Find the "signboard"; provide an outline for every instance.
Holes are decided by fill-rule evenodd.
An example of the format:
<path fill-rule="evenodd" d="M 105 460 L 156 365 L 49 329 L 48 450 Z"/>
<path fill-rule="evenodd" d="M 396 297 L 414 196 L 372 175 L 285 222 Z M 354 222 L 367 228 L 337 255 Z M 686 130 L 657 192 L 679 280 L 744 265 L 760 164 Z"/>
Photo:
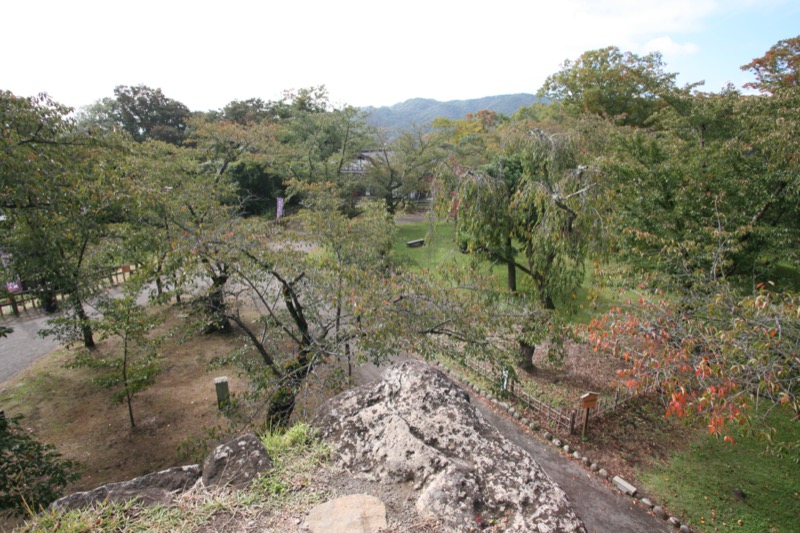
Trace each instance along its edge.
<path fill-rule="evenodd" d="M 585 409 L 595 408 L 597 405 L 599 394 L 594 392 L 587 392 L 581 396 L 582 407 Z"/>

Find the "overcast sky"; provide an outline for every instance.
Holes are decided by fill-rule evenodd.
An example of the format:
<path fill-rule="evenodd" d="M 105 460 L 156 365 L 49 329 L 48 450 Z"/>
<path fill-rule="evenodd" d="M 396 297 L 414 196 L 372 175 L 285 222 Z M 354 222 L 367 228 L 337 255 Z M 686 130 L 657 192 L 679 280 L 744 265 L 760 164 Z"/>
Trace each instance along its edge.
<path fill-rule="evenodd" d="M 669 72 L 680 72 L 680 84 L 704 80 L 706 90 L 717 91 L 730 81 L 739 87 L 752 77 L 738 67 L 763 54 L 779 40 L 800 35 L 800 0 L 406 0 L 402 2 L 348 0 L 222 1 L 139 0 L 131 3 L 108 0 L 38 0 L 31 2 L 6 1 L 2 7 L 0 87 L 23 97 L 45 91 L 62 103 L 76 108 L 113 95 L 114 86 L 146 84 L 198 111 L 220 108 L 232 100 L 259 97 L 266 100 L 278 100 L 284 90 L 325 84 L 334 103 L 359 106 L 390 105 L 415 97 L 451 100 L 524 92 L 535 93 L 565 59 L 575 59 L 584 51 L 612 45 L 640 54 L 656 50 L 662 52 Z"/>

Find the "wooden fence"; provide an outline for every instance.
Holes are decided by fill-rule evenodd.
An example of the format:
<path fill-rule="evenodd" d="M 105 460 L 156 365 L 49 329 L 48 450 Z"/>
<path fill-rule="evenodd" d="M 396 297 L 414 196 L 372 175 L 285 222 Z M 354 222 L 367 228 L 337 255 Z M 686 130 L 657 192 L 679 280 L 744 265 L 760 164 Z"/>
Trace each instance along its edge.
<path fill-rule="evenodd" d="M 574 432 L 577 411 L 567 411 L 554 407 L 552 404 L 536 398 L 520 387 L 513 380 L 509 380 L 505 389 L 507 393 L 519 403 L 526 407 L 529 411 L 541 421 L 553 427 L 570 433 Z M 495 368 L 486 361 L 464 360 L 465 366 L 494 383 L 501 375 L 501 370 Z"/>
<path fill-rule="evenodd" d="M 564 431 L 570 434 L 575 432 L 577 422 L 582 422 L 583 416 L 578 421 L 578 412 L 584 410 L 575 409 L 571 410 L 554 407 L 552 402 L 547 402 L 537 398 L 521 388 L 515 381 L 509 379 L 505 385 L 505 391 L 539 420 L 555 429 Z M 654 381 L 634 389 L 623 387 L 617 387 L 613 398 L 609 396 L 601 396 L 596 407 L 589 410 L 589 418 L 597 419 L 621 407 L 631 400 L 639 396 L 653 391 L 658 388 L 658 383 Z M 493 383 L 499 383 L 503 386 L 502 377 L 502 369 L 497 368 L 489 362 L 481 360 L 464 360 L 463 364 L 472 371 Z"/>
<path fill-rule="evenodd" d="M 589 410 L 589 418 L 599 418 L 621 407 L 631 400 L 639 396 L 647 394 L 658 389 L 658 384 L 655 380 L 635 388 L 624 387 L 616 386 L 614 398 L 603 396 L 600 397 L 596 407 Z"/>
<path fill-rule="evenodd" d="M 7 293 L 4 298 L 0 298 L 0 318 L 17 318 L 22 316 L 22 314 L 29 315 L 35 313 L 40 313 L 42 309 L 42 303 L 32 291 L 19 291 L 21 292 Z M 136 266 L 124 265 L 112 269 L 101 281 L 99 289 L 109 286 L 114 286 L 122 284 L 130 278 L 132 272 L 136 270 Z M 55 295 L 56 301 L 62 301 L 64 296 L 59 293 Z"/>

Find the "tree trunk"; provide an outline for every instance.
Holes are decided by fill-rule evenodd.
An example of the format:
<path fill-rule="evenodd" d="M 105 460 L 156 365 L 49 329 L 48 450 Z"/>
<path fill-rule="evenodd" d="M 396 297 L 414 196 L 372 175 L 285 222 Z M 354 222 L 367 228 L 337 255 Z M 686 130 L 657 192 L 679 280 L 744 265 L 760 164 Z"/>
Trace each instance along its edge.
<path fill-rule="evenodd" d="M 513 293 L 517 292 L 516 272 L 515 257 L 515 252 L 511 238 L 509 235 L 506 242 L 506 255 L 509 259 L 507 263 L 508 282 L 507 283 L 508 290 Z"/>
<path fill-rule="evenodd" d="M 206 309 L 208 316 L 208 322 L 203 332 L 207 334 L 214 333 L 226 333 L 231 331 L 231 325 L 229 320 L 226 315 L 226 307 L 224 291 L 225 284 L 229 277 L 226 275 L 212 277 L 212 286 L 207 297 L 207 305 Z"/>
<path fill-rule="evenodd" d="M 55 313 L 58 309 L 58 305 L 55 291 L 48 290 L 40 295 L 40 300 L 44 311 L 49 314 Z"/>
<path fill-rule="evenodd" d="M 271 398 L 266 417 L 268 428 L 283 428 L 288 427 L 290 419 L 296 404 L 296 398 L 298 390 L 312 369 L 306 350 L 301 350 L 294 360 L 285 367 L 285 378 Z"/>
<path fill-rule="evenodd" d="M 535 373 L 536 368 L 532 360 L 536 347 L 535 345 L 531 345 L 523 340 L 519 340 L 519 368 L 527 372 Z"/>
<path fill-rule="evenodd" d="M 132 407 L 132 396 L 130 392 L 128 380 L 128 341 L 126 336 L 123 342 L 123 368 L 122 366 L 123 383 L 125 390 L 126 400 L 131 428 L 135 428 L 135 422 Z"/>
<path fill-rule="evenodd" d="M 83 338 L 84 346 L 87 348 L 93 348 L 95 345 L 92 329 L 81 301 L 77 296 L 73 295 L 72 298 L 73 309 L 79 321 Z"/>
<path fill-rule="evenodd" d="M 508 278 L 508 282 L 507 287 L 510 292 L 517 292 L 516 271 L 516 265 L 512 262 L 508 262 L 507 265 Z"/>

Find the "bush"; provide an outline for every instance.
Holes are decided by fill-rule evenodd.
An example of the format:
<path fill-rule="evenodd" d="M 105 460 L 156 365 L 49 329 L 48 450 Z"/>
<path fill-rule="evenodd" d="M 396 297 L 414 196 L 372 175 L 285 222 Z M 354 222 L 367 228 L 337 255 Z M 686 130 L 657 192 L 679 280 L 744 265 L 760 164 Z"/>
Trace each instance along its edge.
<path fill-rule="evenodd" d="M 61 459 L 61 455 L 54 451 L 54 446 L 40 443 L 31 435 L 20 427 L 21 415 L 8 419 L 0 416 L 0 510 L 10 510 L 15 513 L 22 514 L 27 510 L 37 510 L 45 507 L 60 496 L 66 485 L 80 477 L 73 471 L 76 465 L 71 461 Z"/>

